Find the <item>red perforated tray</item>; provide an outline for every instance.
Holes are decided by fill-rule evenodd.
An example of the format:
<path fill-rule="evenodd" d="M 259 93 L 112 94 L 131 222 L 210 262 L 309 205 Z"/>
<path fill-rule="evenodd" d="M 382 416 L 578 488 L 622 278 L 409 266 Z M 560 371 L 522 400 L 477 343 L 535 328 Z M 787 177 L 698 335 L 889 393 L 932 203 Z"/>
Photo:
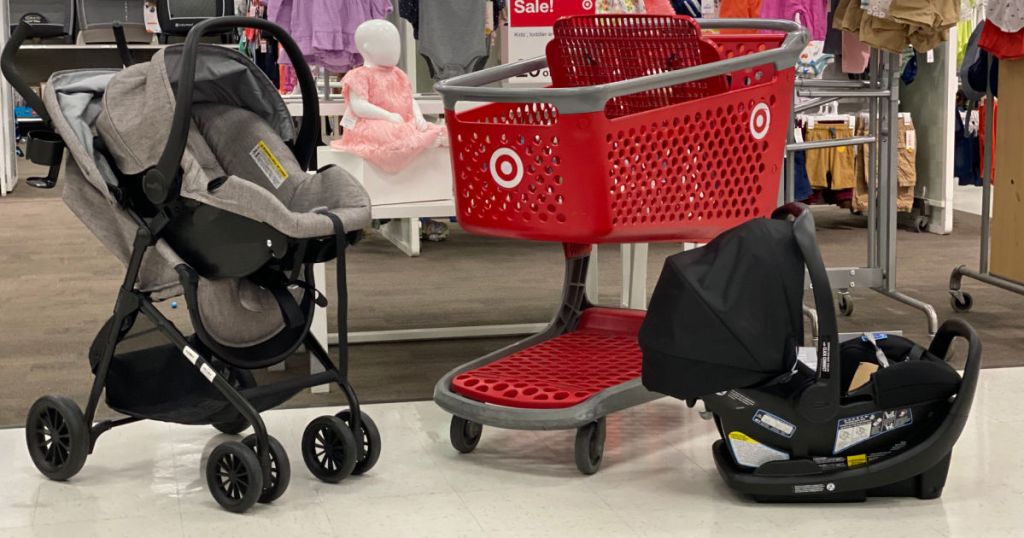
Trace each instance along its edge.
<path fill-rule="evenodd" d="M 551 339 L 455 377 L 451 385 L 454 392 L 481 402 L 519 408 L 565 408 L 579 404 L 602 390 L 639 377 L 641 372 L 641 351 L 637 342 L 637 334 L 645 315 L 643 311 L 597 308 L 591 308 L 584 312 L 577 330 Z"/>

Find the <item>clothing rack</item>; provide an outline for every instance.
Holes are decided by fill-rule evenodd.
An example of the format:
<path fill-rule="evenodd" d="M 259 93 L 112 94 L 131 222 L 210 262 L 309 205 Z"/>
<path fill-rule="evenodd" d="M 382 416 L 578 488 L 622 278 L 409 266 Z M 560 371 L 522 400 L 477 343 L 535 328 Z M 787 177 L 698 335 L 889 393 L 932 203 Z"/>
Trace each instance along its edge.
<path fill-rule="evenodd" d="M 871 159 L 866 171 L 868 191 L 868 218 L 867 264 L 863 267 L 832 267 L 827 269 L 831 287 L 838 292 L 838 306 L 841 313 L 848 316 L 854 311 L 851 290 L 865 287 L 923 312 L 926 316 L 929 335 L 934 335 L 938 329 L 938 318 L 932 305 L 902 293 L 896 288 L 897 168 L 899 156 L 898 140 L 900 55 L 874 50 L 870 60 L 870 80 L 862 81 L 798 79 L 794 91 L 796 97 L 809 98 L 807 102 L 793 108 L 790 124 L 783 194 L 786 202 L 794 201 L 795 164 L 791 154 L 797 151 L 845 146 L 870 145 Z M 795 118 L 800 113 L 840 99 L 862 99 L 868 102 L 868 135 L 840 139 L 797 143 L 795 139 Z"/>
<path fill-rule="evenodd" d="M 983 157 L 982 184 L 982 204 L 979 269 L 975 271 L 962 264 L 953 270 L 950 277 L 949 290 L 951 297 L 951 305 L 956 312 L 968 312 L 974 306 L 971 294 L 961 290 L 962 278 L 968 277 L 1020 295 L 1024 295 L 1024 283 L 992 274 L 990 268 L 991 224 L 992 182 L 991 173 L 994 159 L 996 114 L 995 109 L 995 99 L 990 85 L 988 85 L 985 102 L 986 114 L 985 128 L 986 140 Z M 991 74 L 993 59 L 990 54 L 988 72 Z M 1005 96 L 1009 92 L 1003 92 Z"/>

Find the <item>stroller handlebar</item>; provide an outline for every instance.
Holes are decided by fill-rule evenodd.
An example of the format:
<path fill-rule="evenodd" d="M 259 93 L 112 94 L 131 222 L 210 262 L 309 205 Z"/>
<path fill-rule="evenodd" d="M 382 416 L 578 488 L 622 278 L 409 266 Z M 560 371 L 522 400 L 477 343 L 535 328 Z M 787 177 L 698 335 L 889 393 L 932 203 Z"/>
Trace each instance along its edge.
<path fill-rule="evenodd" d="M 47 25 L 39 26 L 22 21 L 14 30 L 0 55 L 0 70 L 11 85 L 49 126 L 51 118 L 45 109 L 43 101 L 32 89 L 28 82 L 22 77 L 15 64 L 15 58 L 21 46 L 26 39 L 56 37 L 64 34 L 63 29 Z"/>
<path fill-rule="evenodd" d="M 167 143 L 156 167 L 148 171 L 144 180 L 144 188 L 153 203 L 159 205 L 166 203 L 172 195 L 172 186 L 177 184 L 176 180 L 191 124 L 191 109 L 197 59 L 201 38 L 205 35 L 218 33 L 237 28 L 254 28 L 268 33 L 278 40 L 294 66 L 301 91 L 303 110 L 301 126 L 293 146 L 293 152 L 300 166 L 307 169 L 314 151 L 319 119 L 319 102 L 315 82 L 309 67 L 299 47 L 288 33 L 276 24 L 260 18 L 236 16 L 228 16 L 208 19 L 196 25 L 189 31 L 184 46 L 175 97 L 175 110 Z"/>

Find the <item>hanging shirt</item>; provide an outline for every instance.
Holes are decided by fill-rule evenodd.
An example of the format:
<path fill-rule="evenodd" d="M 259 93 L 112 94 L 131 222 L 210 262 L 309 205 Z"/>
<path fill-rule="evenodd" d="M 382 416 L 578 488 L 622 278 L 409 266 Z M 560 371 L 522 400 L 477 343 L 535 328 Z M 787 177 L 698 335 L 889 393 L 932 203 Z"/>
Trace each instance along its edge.
<path fill-rule="evenodd" d="M 987 11 L 987 19 L 997 25 L 1003 32 L 1012 33 L 1016 33 L 1024 28 L 1024 3 L 1020 0 L 988 0 Z"/>
<path fill-rule="evenodd" d="M 392 10 L 391 0 L 268 0 L 267 19 L 285 28 L 296 42 L 309 64 L 322 66 L 332 71 L 344 72 L 363 63 L 356 47 L 354 36 L 356 28 L 365 21 L 386 18 Z M 281 63 L 287 63 L 283 57 Z"/>

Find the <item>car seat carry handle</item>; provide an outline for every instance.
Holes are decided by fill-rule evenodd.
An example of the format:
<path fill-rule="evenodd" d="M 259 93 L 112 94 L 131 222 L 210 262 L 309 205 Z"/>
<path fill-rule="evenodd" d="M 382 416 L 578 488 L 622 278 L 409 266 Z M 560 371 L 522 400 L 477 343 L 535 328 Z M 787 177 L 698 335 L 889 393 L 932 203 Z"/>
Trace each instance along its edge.
<path fill-rule="evenodd" d="M 980 370 L 982 347 L 981 339 L 971 325 L 961 319 L 949 319 L 942 324 L 930 343 L 928 351 L 939 358 L 946 358 L 953 340 L 957 337 L 964 338 L 969 345 L 960 387 L 957 392 L 956 403 L 950 413 L 958 413 L 966 419 L 973 399 Z"/>
<path fill-rule="evenodd" d="M 838 331 L 838 327 L 829 279 L 815 237 L 815 226 L 812 213 L 806 205 L 798 203 L 791 203 L 776 209 L 772 216 L 776 219 L 784 219 L 791 216 L 796 217 L 793 225 L 795 238 L 805 262 L 811 282 L 812 293 L 818 315 L 817 378 L 814 384 L 803 391 L 798 408 L 804 417 L 815 422 L 822 422 L 834 418 L 841 399 Z"/>
<path fill-rule="evenodd" d="M 25 40 L 35 38 L 50 38 L 59 36 L 65 33 L 62 29 L 53 27 L 48 25 L 38 26 L 22 21 L 11 35 L 0 56 L 0 71 L 12 86 L 45 123 L 49 127 L 51 123 L 51 119 L 42 100 L 20 74 L 15 65 L 15 58 L 19 49 Z"/>
<path fill-rule="evenodd" d="M 237 28 L 254 28 L 273 36 L 283 47 L 295 70 L 301 91 L 303 110 L 301 125 L 292 150 L 300 167 L 308 169 L 315 147 L 315 142 L 319 127 L 319 104 L 315 81 L 301 50 L 289 34 L 281 27 L 264 19 L 252 17 L 231 16 L 207 19 L 193 27 L 186 37 L 177 83 L 174 115 L 167 143 L 156 167 L 147 172 L 146 185 L 160 186 L 167 192 L 175 184 L 181 160 L 185 150 L 188 132 L 191 125 L 191 111 L 197 59 L 201 39 L 204 35 L 220 33 Z M 172 193 L 164 192 L 163 199 L 150 200 L 160 206 L 167 202 Z"/>

